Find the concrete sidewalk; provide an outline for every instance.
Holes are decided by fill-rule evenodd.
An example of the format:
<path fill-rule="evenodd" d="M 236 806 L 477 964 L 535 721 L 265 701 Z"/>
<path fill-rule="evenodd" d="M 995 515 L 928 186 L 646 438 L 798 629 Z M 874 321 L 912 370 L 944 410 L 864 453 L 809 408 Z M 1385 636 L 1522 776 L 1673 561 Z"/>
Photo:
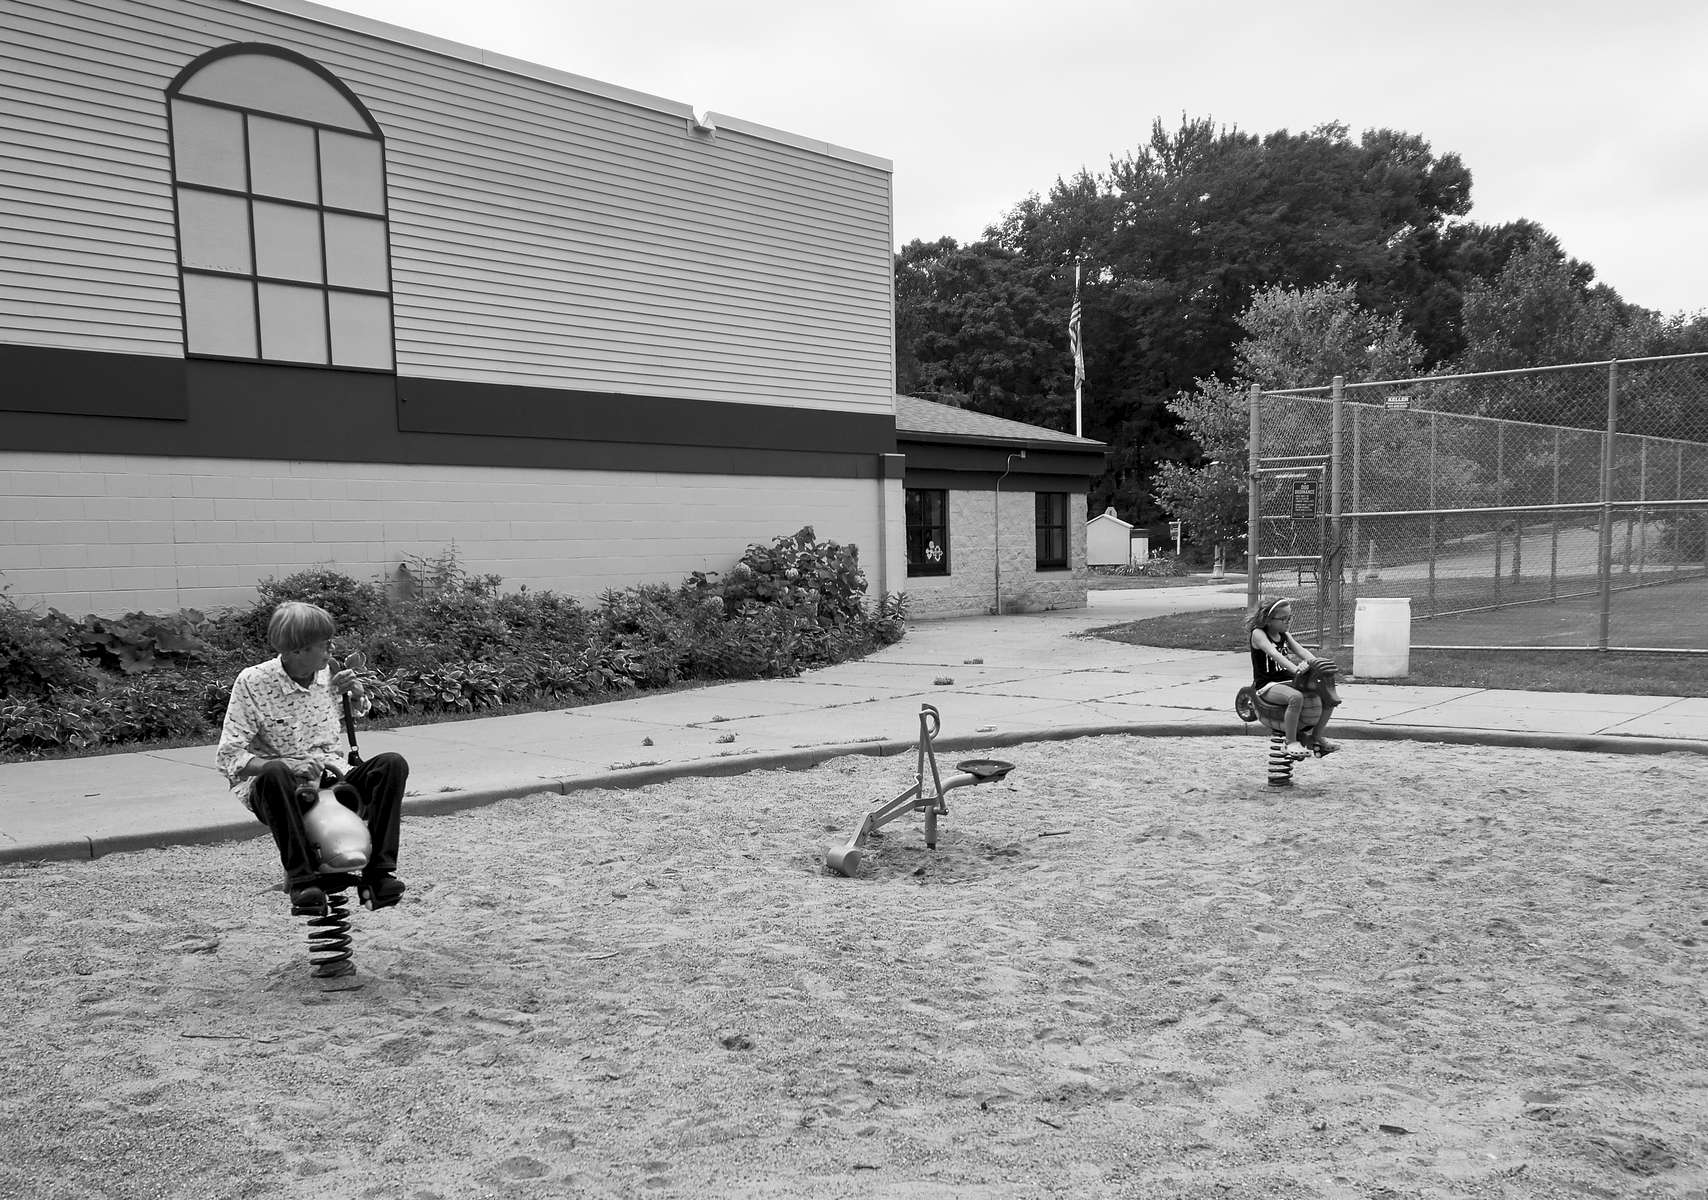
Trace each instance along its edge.
<path fill-rule="evenodd" d="M 1237 655 L 1129 646 L 1084 636 L 1089 629 L 1173 611 L 1244 607 L 1243 584 L 1093 592 L 1088 610 L 919 622 L 901 642 L 865 659 L 789 679 L 739 682 L 565 710 L 357 733 L 364 754 L 398 751 L 412 764 L 407 814 L 453 811 L 519 795 L 638 785 L 683 775 L 729 774 L 767 767 L 804 767 L 844 753 L 907 753 L 917 743 L 920 703 L 934 704 L 942 715 L 938 749 L 958 751 L 1098 734 L 1261 736 L 1232 713 L 1233 693 L 1250 678 L 1247 662 Z M 226 791 L 209 746 L 0 766 L 0 862 L 88 858 L 125 850 L 262 835 L 265 831 Z M 1337 734 L 1633 752 L 1708 752 L 1708 699 L 1513 692 L 1360 684 L 1343 682 Z"/>

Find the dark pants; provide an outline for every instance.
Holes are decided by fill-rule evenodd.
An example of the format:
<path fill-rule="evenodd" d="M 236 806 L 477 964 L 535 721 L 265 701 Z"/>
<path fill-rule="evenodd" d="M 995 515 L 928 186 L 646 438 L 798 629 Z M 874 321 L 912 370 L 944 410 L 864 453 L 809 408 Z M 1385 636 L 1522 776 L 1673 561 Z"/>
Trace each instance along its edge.
<path fill-rule="evenodd" d="M 400 754 L 381 753 L 351 769 L 344 779 L 356 791 L 357 813 L 368 827 L 373 849 L 364 875 L 391 874 L 396 870 L 402 801 L 409 771 L 407 762 Z M 313 882 L 319 870 L 303 826 L 304 806 L 297 793 L 304 784 L 279 761 L 268 762 L 251 786 L 250 794 L 256 816 L 274 835 L 289 887 Z"/>

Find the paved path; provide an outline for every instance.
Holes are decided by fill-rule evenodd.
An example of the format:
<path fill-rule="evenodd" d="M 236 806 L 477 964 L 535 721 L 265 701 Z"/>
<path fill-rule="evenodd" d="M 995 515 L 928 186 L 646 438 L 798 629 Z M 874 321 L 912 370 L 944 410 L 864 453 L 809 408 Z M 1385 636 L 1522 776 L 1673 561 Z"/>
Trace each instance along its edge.
<path fill-rule="evenodd" d="M 1232 713 L 1233 694 L 1248 677 L 1247 662 L 1236 655 L 1130 646 L 1085 636 L 1087 629 L 1169 612 L 1244 607 L 1244 584 L 1093 592 L 1088 610 L 918 622 L 900 642 L 866 659 L 783 680 L 739 682 L 565 710 L 357 733 L 363 752 L 400 751 L 412 765 L 408 813 L 444 812 L 532 793 L 633 786 L 680 775 L 734 773 L 762 767 L 803 767 L 843 753 L 902 754 L 916 743 L 921 702 L 941 710 L 940 750 L 962 750 L 1103 733 L 1171 735 L 1252 733 Z M 206 746 L 0 766 L 0 861 L 85 858 L 138 848 L 263 835 L 263 829 L 227 794 Z M 1343 737 L 1396 737 L 1636 751 L 1708 752 L 1708 699 L 1507 692 L 1349 683 L 1335 725 Z"/>

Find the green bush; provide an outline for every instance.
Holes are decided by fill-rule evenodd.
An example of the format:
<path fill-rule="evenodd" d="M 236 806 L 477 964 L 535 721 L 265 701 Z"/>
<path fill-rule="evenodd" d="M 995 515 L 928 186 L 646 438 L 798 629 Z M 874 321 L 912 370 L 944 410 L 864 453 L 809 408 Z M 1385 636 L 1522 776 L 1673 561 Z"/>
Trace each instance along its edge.
<path fill-rule="evenodd" d="M 185 688 L 183 680 L 165 672 L 154 673 L 118 681 L 98 697 L 95 708 L 100 718 L 102 743 L 112 744 L 190 738 L 202 735 L 210 731 L 201 688 Z"/>
<path fill-rule="evenodd" d="M 782 677 L 797 673 L 795 621 L 786 611 L 775 608 L 760 608 L 732 619 L 724 619 L 722 600 L 711 596 L 704 603 L 717 606 L 713 618 L 698 623 L 694 640 L 689 652 L 688 669 L 693 676 L 721 680 Z"/>
<path fill-rule="evenodd" d="M 765 546 L 750 545 L 728 579 L 697 571 L 677 587 L 653 583 L 605 592 L 595 608 L 545 590 L 500 594 L 497 575 L 469 576 L 452 551 L 433 559 L 414 559 L 403 585 L 391 591 L 323 567 L 261 582 L 254 605 L 206 616 L 190 610 L 159 617 L 134 612 L 120 619 L 37 617 L 0 603 L 0 756 L 28 757 L 138 742 L 217 737 L 233 679 L 240 669 L 273 656 L 264 636 L 271 611 L 282 600 L 301 600 L 324 606 L 339 624 L 335 653 L 364 652 L 362 676 L 377 718 L 473 713 L 505 706 L 571 703 L 694 679 L 725 680 L 790 676 L 805 668 L 857 657 L 902 637 L 908 612 L 905 595 L 888 595 L 869 612 L 856 550 L 816 538 L 810 527 Z"/>
<path fill-rule="evenodd" d="M 38 617 L 18 607 L 7 597 L 0 595 L 0 699 L 16 699 L 24 697 L 48 697 L 62 691 L 87 692 L 95 687 L 95 673 L 66 636 L 64 618 Z"/>
<path fill-rule="evenodd" d="M 1183 560 L 1165 551 L 1157 551 L 1144 561 L 1136 566 L 1134 573 L 1140 576 L 1159 577 L 1176 577 L 1190 574 L 1189 569 Z"/>
<path fill-rule="evenodd" d="M 248 611 L 247 632 L 251 643 L 265 647 L 267 625 L 273 611 L 283 601 L 300 601 L 315 604 L 328 612 L 341 630 L 362 630 L 380 623 L 386 608 L 385 590 L 376 583 L 360 582 L 330 568 L 315 568 L 293 574 L 281 580 L 269 578 L 257 584 L 258 600 Z"/>
<path fill-rule="evenodd" d="M 647 584 L 603 593 L 593 632 L 594 644 L 621 652 L 622 670 L 641 688 L 656 688 L 678 683 L 689 660 L 693 626 L 688 616 L 691 606 L 686 593 L 663 585 Z"/>
<path fill-rule="evenodd" d="M 776 539 L 769 547 L 750 545 L 722 585 L 722 597 L 730 608 L 738 613 L 744 603 L 773 604 L 796 611 L 822 625 L 841 624 L 861 617 L 867 584 L 858 562 L 857 548 L 817 540 L 811 525 L 793 535 Z"/>

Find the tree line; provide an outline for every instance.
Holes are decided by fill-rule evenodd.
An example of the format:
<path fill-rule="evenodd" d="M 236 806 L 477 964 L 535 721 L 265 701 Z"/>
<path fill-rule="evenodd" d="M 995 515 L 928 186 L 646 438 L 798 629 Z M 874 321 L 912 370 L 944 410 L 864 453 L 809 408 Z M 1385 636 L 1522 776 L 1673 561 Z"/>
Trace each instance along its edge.
<path fill-rule="evenodd" d="M 1085 367 L 1083 433 L 1112 447 L 1107 471 L 1090 488 L 1089 512 L 1112 507 L 1128 521 L 1153 525 L 1174 510 L 1181 488 L 1244 488 L 1243 466 L 1212 467 L 1223 450 L 1203 421 L 1252 381 L 1268 387 L 1320 386 L 1336 373 L 1353 380 L 1708 351 L 1708 316 L 1664 316 L 1625 301 L 1543 227 L 1527 219 L 1492 225 L 1470 221 L 1472 174 L 1456 153 L 1436 154 L 1420 135 L 1373 129 L 1354 139 L 1339 122 L 1259 136 L 1184 116 L 1177 130 L 1154 121 L 1149 140 L 1099 173 L 1081 172 L 1021 201 L 975 242 L 913 240 L 896 259 L 897 388 L 899 392 L 1069 432 L 1074 428 L 1074 385 L 1067 326 L 1078 263 Z"/>

